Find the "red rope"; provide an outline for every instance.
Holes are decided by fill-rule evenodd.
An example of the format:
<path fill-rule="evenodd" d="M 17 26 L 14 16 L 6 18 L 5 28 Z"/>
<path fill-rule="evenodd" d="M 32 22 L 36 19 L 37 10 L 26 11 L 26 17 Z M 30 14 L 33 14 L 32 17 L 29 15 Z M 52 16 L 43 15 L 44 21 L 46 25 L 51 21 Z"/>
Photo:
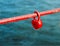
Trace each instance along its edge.
<path fill-rule="evenodd" d="M 32 18 L 37 16 L 34 12 L 33 14 L 29 14 L 20 16 L 12 17 L 13 18 L 8 18 L 0 19 L 0 24 L 4 24 L 12 22 L 14 22 L 27 19 L 30 18 Z M 58 9 L 51 10 L 40 12 L 40 15 L 43 16 L 50 14 L 54 14 L 55 13 L 60 12 L 60 8 L 56 8 Z"/>

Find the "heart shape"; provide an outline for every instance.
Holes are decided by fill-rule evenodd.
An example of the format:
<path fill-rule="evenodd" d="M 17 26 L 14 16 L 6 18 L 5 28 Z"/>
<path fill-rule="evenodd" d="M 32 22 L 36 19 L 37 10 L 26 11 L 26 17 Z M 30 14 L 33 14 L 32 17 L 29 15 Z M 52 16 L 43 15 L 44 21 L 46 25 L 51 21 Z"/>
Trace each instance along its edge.
<path fill-rule="evenodd" d="M 42 27 L 42 21 L 40 20 L 35 19 L 33 20 L 32 21 L 32 26 L 36 29 L 38 29 Z"/>

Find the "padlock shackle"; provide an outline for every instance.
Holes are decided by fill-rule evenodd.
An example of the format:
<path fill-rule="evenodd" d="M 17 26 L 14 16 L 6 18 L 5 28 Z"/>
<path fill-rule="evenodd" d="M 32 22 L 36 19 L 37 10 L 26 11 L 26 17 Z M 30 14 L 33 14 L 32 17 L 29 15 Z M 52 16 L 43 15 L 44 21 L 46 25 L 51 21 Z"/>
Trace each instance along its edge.
<path fill-rule="evenodd" d="M 37 17 L 38 21 L 40 20 L 40 16 L 41 16 L 39 12 L 38 11 L 34 11 L 35 14 L 36 12 L 36 14 L 38 18 Z M 33 18 L 36 19 L 36 17 Z"/>
<path fill-rule="evenodd" d="M 35 14 L 37 13 L 32 13 L 34 14 L 30 14 L 19 16 L 14 17 L 10 18 L 0 19 L 0 24 L 4 24 L 14 22 L 24 20 L 38 16 Z M 43 16 L 50 14 L 54 14 L 55 13 L 60 12 L 60 8 L 55 9 L 46 11 L 40 12 L 40 15 Z"/>

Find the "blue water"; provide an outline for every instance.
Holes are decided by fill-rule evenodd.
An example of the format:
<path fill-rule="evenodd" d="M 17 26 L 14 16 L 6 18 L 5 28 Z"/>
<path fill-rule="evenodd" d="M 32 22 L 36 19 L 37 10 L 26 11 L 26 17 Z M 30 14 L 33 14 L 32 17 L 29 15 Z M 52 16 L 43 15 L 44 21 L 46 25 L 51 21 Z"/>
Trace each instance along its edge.
<path fill-rule="evenodd" d="M 46 16 L 41 17 L 41 18 L 43 22 L 43 27 L 41 29 L 37 30 L 35 30 L 32 26 L 31 22 L 32 18 L 30 18 L 30 19 L 17 22 L 7 24 L 1 25 L 0 26 L 0 46 L 60 46 L 60 13 L 55 13 L 57 14 L 54 14 Z M 11 17 L 23 15 L 27 14 L 32 13 L 36 10 L 38 10 L 40 12 L 53 9 L 58 8 L 60 8 L 60 0 L 0 0 L 0 19 Z"/>

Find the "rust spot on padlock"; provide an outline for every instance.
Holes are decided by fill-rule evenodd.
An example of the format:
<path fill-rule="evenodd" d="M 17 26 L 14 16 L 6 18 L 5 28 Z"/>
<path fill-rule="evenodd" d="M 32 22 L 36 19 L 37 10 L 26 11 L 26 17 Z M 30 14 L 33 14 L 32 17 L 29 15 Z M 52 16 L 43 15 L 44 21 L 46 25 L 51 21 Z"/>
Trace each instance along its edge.
<path fill-rule="evenodd" d="M 32 21 L 32 26 L 36 29 L 37 29 L 41 28 L 43 24 L 42 25 L 42 20 L 40 18 L 40 13 L 37 11 L 33 12 L 36 13 L 38 18 L 34 17 Z"/>

